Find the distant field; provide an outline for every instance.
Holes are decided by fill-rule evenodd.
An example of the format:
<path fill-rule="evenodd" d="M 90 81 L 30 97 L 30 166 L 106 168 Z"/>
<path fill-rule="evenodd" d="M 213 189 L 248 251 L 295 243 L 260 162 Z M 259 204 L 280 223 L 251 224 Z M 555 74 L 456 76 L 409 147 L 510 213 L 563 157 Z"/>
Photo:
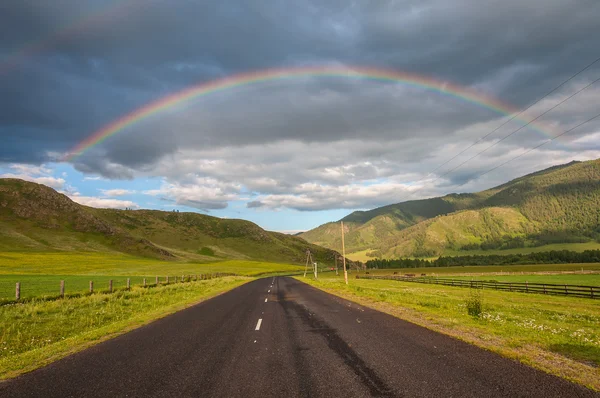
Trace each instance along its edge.
<path fill-rule="evenodd" d="M 357 252 L 351 253 L 347 253 L 346 256 L 349 259 L 353 261 L 357 261 L 366 262 L 373 259 L 372 257 L 367 257 L 369 256 L 365 255 L 373 250 L 368 249 L 370 250 L 365 250 Z"/>
<path fill-rule="evenodd" d="M 268 274 L 297 273 L 303 271 L 303 267 L 293 265 L 263 262 L 230 260 L 230 261 L 206 263 L 167 262 L 119 254 L 95 253 L 30 253 L 0 252 L 0 300 L 13 299 L 15 295 L 15 282 L 21 282 L 21 298 L 59 295 L 60 280 L 65 280 L 65 293 L 77 293 L 89 291 L 89 280 L 94 281 L 94 290 L 99 291 L 108 288 L 108 280 L 113 280 L 113 289 L 125 287 L 127 277 L 131 278 L 131 285 L 141 284 L 145 276 L 148 284 L 153 284 L 157 275 L 162 282 L 169 275 L 172 281 L 175 276 L 204 274 L 221 272 L 249 276 Z"/>
<path fill-rule="evenodd" d="M 368 270 L 369 274 L 380 275 L 392 274 L 396 272 L 399 274 L 409 273 L 413 274 L 442 275 L 474 274 L 497 273 L 503 272 L 512 273 L 516 272 L 523 273 L 550 272 L 560 272 L 567 271 L 574 272 L 583 270 L 586 271 L 600 271 L 600 263 L 589 263 L 585 264 L 543 264 L 521 265 L 491 266 L 470 266 L 438 267 L 409 268 L 393 269 L 388 269 Z"/>
<path fill-rule="evenodd" d="M 180 262 L 169 262 L 120 254 L 91 252 L 87 253 L 56 252 L 38 253 L 0 252 L 0 275 L 96 275 L 119 276 L 157 276 L 211 273 L 217 272 L 234 273 L 241 275 L 254 275 L 263 273 L 282 272 L 298 272 L 304 268 L 294 265 L 252 261 L 234 260 L 219 262 L 202 263 Z"/>
<path fill-rule="evenodd" d="M 451 250 L 445 250 L 442 255 L 454 257 L 457 256 L 480 255 L 499 255 L 520 254 L 524 254 L 551 251 L 568 250 L 578 252 L 582 252 L 586 250 L 600 250 L 600 243 L 596 242 L 589 242 L 585 243 L 575 243 L 553 244 L 536 247 L 531 247 L 511 249 L 501 250 L 471 250 L 467 251 Z M 372 257 L 368 257 L 367 254 L 373 250 L 371 249 L 351 253 L 347 253 L 347 258 L 354 261 L 366 262 L 373 259 Z M 427 259 L 436 259 L 437 257 L 424 258 Z"/>
<path fill-rule="evenodd" d="M 521 254 L 564 250 L 568 250 L 578 252 L 582 252 L 586 250 L 600 250 L 600 243 L 596 242 L 587 242 L 585 243 L 567 243 L 553 244 L 536 247 L 531 247 L 511 249 L 501 250 L 473 250 L 465 251 L 447 250 L 442 254 L 446 256 L 481 255 L 498 255 Z"/>

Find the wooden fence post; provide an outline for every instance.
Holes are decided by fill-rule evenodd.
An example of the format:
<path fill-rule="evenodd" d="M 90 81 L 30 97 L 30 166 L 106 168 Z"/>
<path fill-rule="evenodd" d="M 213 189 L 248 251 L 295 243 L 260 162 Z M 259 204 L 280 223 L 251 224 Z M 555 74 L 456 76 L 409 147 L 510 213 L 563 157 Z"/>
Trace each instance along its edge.
<path fill-rule="evenodd" d="M 568 289 L 566 284 L 564 285 L 565 289 L 565 295 L 568 295 Z"/>
<path fill-rule="evenodd" d="M 89 291 L 91 295 L 93 292 L 93 281 L 90 280 L 89 283 Z"/>
<path fill-rule="evenodd" d="M 146 285 L 146 278 L 143 278 L 143 287 L 146 287 L 147 283 Z"/>
<path fill-rule="evenodd" d="M 127 278 L 127 290 L 130 290 L 130 278 Z"/>
<path fill-rule="evenodd" d="M 509 291 L 512 292 L 512 283 L 509 283 Z"/>
<path fill-rule="evenodd" d="M 166 276 L 166 284 L 169 284 L 169 276 Z"/>
<path fill-rule="evenodd" d="M 109 292 L 112 293 L 113 291 L 113 280 L 109 280 Z"/>
<path fill-rule="evenodd" d="M 547 294 L 546 287 L 545 283 L 543 286 L 544 294 Z"/>
<path fill-rule="evenodd" d="M 590 292 L 592 300 L 594 297 L 594 288 L 592 287 L 590 287 Z"/>
<path fill-rule="evenodd" d="M 526 292 L 528 292 L 528 281 L 524 282 L 526 283 Z"/>
<path fill-rule="evenodd" d="M 66 281 L 62 280 L 60 282 L 60 296 L 63 297 L 64 297 L 65 291 L 65 282 Z"/>
<path fill-rule="evenodd" d="M 157 275 L 155 278 L 155 285 L 157 285 L 157 287 L 159 283 L 159 279 Z"/>
<path fill-rule="evenodd" d="M 15 297 L 17 301 L 20 300 L 20 282 L 16 282 L 16 284 Z"/>

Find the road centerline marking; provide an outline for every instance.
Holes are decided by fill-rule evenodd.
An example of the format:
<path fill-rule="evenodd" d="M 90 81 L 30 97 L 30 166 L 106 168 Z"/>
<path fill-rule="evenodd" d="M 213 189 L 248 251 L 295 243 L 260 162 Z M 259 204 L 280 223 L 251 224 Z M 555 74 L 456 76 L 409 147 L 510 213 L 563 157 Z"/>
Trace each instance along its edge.
<path fill-rule="evenodd" d="M 260 329 L 262 322 L 262 318 L 259 318 L 257 324 L 255 328 L 256 331 L 260 330 Z"/>
<path fill-rule="evenodd" d="M 267 302 L 268 298 L 265 298 L 265 304 Z"/>

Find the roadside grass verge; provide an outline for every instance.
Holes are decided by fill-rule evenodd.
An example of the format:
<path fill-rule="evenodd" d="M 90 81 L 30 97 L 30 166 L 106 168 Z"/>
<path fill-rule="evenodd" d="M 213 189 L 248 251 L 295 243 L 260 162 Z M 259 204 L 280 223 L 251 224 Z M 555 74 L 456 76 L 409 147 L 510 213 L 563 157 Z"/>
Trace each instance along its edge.
<path fill-rule="evenodd" d="M 586 299 L 486 290 L 482 291 L 482 307 L 480 316 L 472 316 L 468 314 L 469 289 L 435 285 L 425 285 L 406 282 L 379 280 L 351 279 L 349 287 L 345 285 L 341 277 L 324 277 L 316 281 L 311 278 L 298 277 L 298 279 L 325 291 L 465 341 L 545 371 L 600 391 L 600 300 Z"/>
<path fill-rule="evenodd" d="M 61 358 L 175 312 L 253 280 L 247 277 L 225 277 L 216 279 L 148 288 L 135 287 L 128 291 L 121 291 L 111 294 L 96 294 L 52 301 L 34 300 L 23 303 L 0 306 L 0 379 L 10 378 L 46 365 Z"/>

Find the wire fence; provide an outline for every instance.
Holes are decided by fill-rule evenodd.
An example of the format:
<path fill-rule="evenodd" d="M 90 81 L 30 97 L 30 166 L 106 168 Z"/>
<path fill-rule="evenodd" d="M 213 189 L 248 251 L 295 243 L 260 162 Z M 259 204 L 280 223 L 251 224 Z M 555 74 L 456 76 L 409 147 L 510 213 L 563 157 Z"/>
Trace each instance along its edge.
<path fill-rule="evenodd" d="M 118 291 L 128 290 L 134 287 L 146 287 L 146 288 L 169 285 L 177 283 L 186 283 L 222 277 L 236 275 L 231 273 L 212 273 L 208 274 L 159 276 L 80 276 L 76 275 L 62 276 L 51 275 L 47 276 L 25 275 L 14 276 L 8 275 L 0 277 L 0 305 L 35 299 L 49 299 L 78 296 L 97 293 L 112 293 Z"/>
<path fill-rule="evenodd" d="M 567 284 L 534 283 L 522 282 L 507 282 L 489 281 L 469 280 L 429 277 L 395 276 L 360 276 L 360 279 L 373 279 L 394 280 L 408 282 L 443 285 L 448 286 L 476 288 L 477 289 L 490 289 L 513 292 L 535 293 L 542 294 L 561 295 L 586 298 L 600 299 L 600 286 L 571 285 Z"/>

